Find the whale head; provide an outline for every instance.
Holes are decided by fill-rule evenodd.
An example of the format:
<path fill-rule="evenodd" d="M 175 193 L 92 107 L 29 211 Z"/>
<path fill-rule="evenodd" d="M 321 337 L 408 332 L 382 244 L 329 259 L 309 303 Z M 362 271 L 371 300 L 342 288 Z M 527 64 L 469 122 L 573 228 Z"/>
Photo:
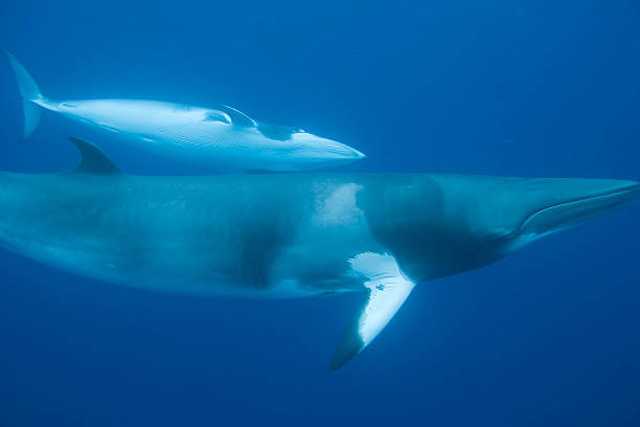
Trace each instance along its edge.
<path fill-rule="evenodd" d="M 640 196 L 640 183 L 632 181 L 588 179 L 528 179 L 454 175 L 426 176 L 406 187 L 403 197 L 383 194 L 385 203 L 371 204 L 370 215 L 374 220 L 376 237 L 407 263 L 406 268 L 418 282 L 478 268 L 492 263 L 545 236 L 574 226 L 624 205 Z M 388 205 L 402 208 L 390 211 Z"/>
<path fill-rule="evenodd" d="M 476 177 L 468 186 L 457 187 L 455 182 L 447 182 L 444 187 L 449 187 L 454 194 L 444 208 L 458 210 L 469 237 L 481 247 L 495 249 L 494 254 L 501 257 L 511 253 L 532 242 L 556 232 L 567 229 L 620 207 L 640 196 L 640 183 L 633 181 L 597 179 L 523 179 Z M 459 209 L 458 204 L 464 205 L 464 214 Z"/>
<path fill-rule="evenodd" d="M 531 242 L 548 235 L 574 226 L 622 206 L 635 199 L 640 197 L 640 183 L 634 181 L 616 180 L 581 179 L 563 179 L 559 180 L 539 180 L 528 188 L 521 196 L 524 202 L 520 212 L 514 214 L 515 222 L 508 249 L 515 250 Z"/>
<path fill-rule="evenodd" d="M 258 123 L 257 130 L 271 142 L 269 153 L 282 161 L 278 166 L 278 170 L 287 171 L 299 171 L 325 169 L 345 165 L 362 159 L 366 157 L 363 153 L 347 145 L 334 140 L 318 136 L 295 127 L 265 123 Z"/>
<path fill-rule="evenodd" d="M 329 168 L 345 165 L 362 159 L 366 157 L 363 153 L 347 145 L 334 140 L 322 137 L 303 131 L 293 132 L 288 142 L 289 145 L 288 150 L 291 156 L 296 159 L 299 166 L 306 165 L 308 169 Z"/>

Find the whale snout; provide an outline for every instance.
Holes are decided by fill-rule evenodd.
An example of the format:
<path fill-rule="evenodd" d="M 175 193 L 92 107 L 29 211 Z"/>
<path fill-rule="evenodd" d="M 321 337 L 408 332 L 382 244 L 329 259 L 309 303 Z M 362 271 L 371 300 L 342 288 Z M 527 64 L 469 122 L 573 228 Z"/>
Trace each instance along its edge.
<path fill-rule="evenodd" d="M 360 160 L 367 157 L 365 154 L 345 144 L 336 141 L 326 140 L 330 142 L 321 143 L 322 150 L 326 155 L 327 157 L 340 159 L 351 160 Z"/>
<path fill-rule="evenodd" d="M 549 197 L 542 206 L 538 207 L 528 214 L 519 228 L 518 235 L 542 235 L 575 225 L 620 207 L 640 197 L 640 183 L 634 181 L 612 180 L 562 180 L 550 185 Z"/>
<path fill-rule="evenodd" d="M 314 168 L 323 167 L 334 167 L 354 162 L 366 158 L 366 155 L 360 151 L 343 143 L 329 139 L 320 137 L 310 134 L 298 134 L 295 143 L 296 143 L 295 156 L 299 161 L 307 163 Z"/>

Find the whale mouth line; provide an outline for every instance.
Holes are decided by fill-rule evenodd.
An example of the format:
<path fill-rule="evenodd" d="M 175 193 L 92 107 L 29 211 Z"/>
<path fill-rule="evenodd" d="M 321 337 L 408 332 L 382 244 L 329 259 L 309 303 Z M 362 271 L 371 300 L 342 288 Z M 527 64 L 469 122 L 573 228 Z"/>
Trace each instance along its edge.
<path fill-rule="evenodd" d="M 592 218 L 602 212 L 614 209 L 640 196 L 640 183 L 630 183 L 624 186 L 601 192 L 556 203 L 539 209 L 528 215 L 516 229 L 516 236 L 529 233 L 542 234 L 566 227 Z M 540 230 L 536 230 L 536 226 L 547 226 Z M 536 224 L 536 220 L 540 220 L 540 224 Z"/>

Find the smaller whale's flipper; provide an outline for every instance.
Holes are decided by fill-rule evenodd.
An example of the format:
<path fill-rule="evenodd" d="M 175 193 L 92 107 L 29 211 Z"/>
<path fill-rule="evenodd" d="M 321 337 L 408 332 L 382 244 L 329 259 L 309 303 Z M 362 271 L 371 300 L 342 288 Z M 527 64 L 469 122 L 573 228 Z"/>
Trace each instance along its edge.
<path fill-rule="evenodd" d="M 230 119 L 229 115 L 221 111 L 211 110 L 205 113 L 204 121 L 218 121 L 227 124 L 232 124 L 231 117 Z"/>
<path fill-rule="evenodd" d="M 330 366 L 330 370 L 336 370 L 343 366 L 359 353 L 371 342 L 393 317 L 405 301 L 414 287 L 414 283 L 404 275 L 397 264 L 395 258 L 388 254 L 363 253 L 350 260 L 352 270 L 355 274 L 365 278 L 365 285 L 368 289 L 368 295 L 361 307 L 351 320 L 344 332 L 340 342 L 334 353 Z"/>
<path fill-rule="evenodd" d="M 121 173 L 120 169 L 97 147 L 88 141 L 75 137 L 69 137 L 69 140 L 79 149 L 81 156 L 81 164 L 72 172 L 99 175 L 112 175 Z"/>
<path fill-rule="evenodd" d="M 224 105 L 219 105 L 219 109 L 226 114 L 231 118 L 231 123 L 235 126 L 242 128 L 254 128 L 258 126 L 257 122 L 253 119 L 240 111 L 231 107 Z"/>

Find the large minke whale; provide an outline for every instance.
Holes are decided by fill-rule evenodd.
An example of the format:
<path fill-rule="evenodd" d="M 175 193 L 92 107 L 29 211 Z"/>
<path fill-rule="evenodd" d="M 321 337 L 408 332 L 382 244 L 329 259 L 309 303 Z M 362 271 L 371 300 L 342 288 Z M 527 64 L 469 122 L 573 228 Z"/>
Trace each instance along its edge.
<path fill-rule="evenodd" d="M 346 329 L 329 367 L 338 369 L 368 345 L 388 323 L 418 283 L 488 265 L 536 239 L 621 206 L 640 196 L 640 184 L 632 181 L 587 179 L 524 179 L 458 175 L 372 174 L 233 175 L 206 177 L 143 177 L 123 175 L 99 149 L 84 141 L 72 138 L 84 158 L 77 170 L 55 174 L 0 173 L 0 242 L 4 247 L 40 261 L 76 273 L 108 281 L 152 289 L 207 294 L 223 293 L 275 297 L 300 297 L 346 292 L 363 292 L 365 300 Z"/>
<path fill-rule="evenodd" d="M 55 112 L 91 127 L 104 130 L 118 137 L 109 141 L 110 146 L 124 143 L 127 149 L 133 147 L 145 153 L 151 159 L 163 159 L 193 167 L 194 171 L 217 172 L 273 171 L 284 172 L 317 170 L 348 164 L 366 157 L 363 153 L 337 141 L 317 136 L 294 127 L 258 122 L 236 109 L 221 104 L 214 108 L 204 108 L 158 101 L 111 99 L 53 101 L 42 94 L 37 84 L 23 66 L 9 52 L 0 50 L 8 60 L 16 77 L 23 102 L 24 123 L 23 138 L 28 138 L 38 126 L 43 110 Z"/>

